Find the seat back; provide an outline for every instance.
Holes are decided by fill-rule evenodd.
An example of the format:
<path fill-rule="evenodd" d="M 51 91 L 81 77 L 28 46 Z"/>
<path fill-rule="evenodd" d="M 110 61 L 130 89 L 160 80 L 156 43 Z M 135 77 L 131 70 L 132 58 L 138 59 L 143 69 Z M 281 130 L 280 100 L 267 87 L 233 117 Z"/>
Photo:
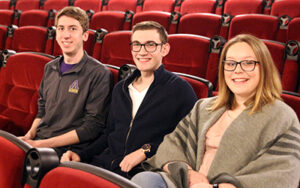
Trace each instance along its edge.
<path fill-rule="evenodd" d="M 181 5 L 180 11 L 181 15 L 184 15 L 190 13 L 215 13 L 216 9 L 217 1 L 215 0 L 184 0 Z"/>
<path fill-rule="evenodd" d="M 46 63 L 53 59 L 53 57 L 45 54 L 35 53 L 28 53 L 24 52 L 22 53 L 18 53 L 9 57 L 5 68 L 6 75 L 2 81 L 2 84 L 0 92 L 0 107 L 1 105 L 0 115 L 6 119 L 10 120 L 10 124 L 6 126 L 4 130 L 8 130 L 16 135 L 24 135 L 28 131 L 37 112 L 37 101 L 39 97 L 38 91 L 43 74 L 44 66 Z"/>
<path fill-rule="evenodd" d="M 282 95 L 281 93 L 281 97 L 283 98 L 284 102 L 288 104 L 296 113 L 298 117 L 299 121 L 300 119 L 300 93 L 297 93 L 284 91 Z"/>
<path fill-rule="evenodd" d="M 175 0 L 162 0 L 164 1 L 158 0 L 145 0 L 143 4 L 143 11 L 161 11 L 168 12 L 170 13 L 174 11 L 175 4 Z"/>
<path fill-rule="evenodd" d="M 300 29 L 300 18 L 294 18 L 294 20 L 293 18 L 289 24 L 288 29 L 287 40 L 295 40 L 300 41 L 300 37 L 299 33 Z"/>
<path fill-rule="evenodd" d="M 192 13 L 184 15 L 180 19 L 180 20 L 178 28 L 178 33 L 182 33 L 195 34 L 205 36 L 210 38 L 216 35 L 219 35 L 221 27 L 221 16 L 219 15 L 214 14 L 210 13 Z M 204 26 L 205 24 L 205 27 L 194 27 L 197 26 Z"/>
<path fill-rule="evenodd" d="M 8 26 L 12 24 L 13 24 L 14 15 L 14 11 L 12 10 L 0 10 L 0 25 L 4 25 Z"/>
<path fill-rule="evenodd" d="M 32 9 L 34 10 L 29 10 L 22 12 L 22 14 L 20 16 L 19 23 L 19 27 L 25 26 L 29 26 L 31 25 L 36 26 L 40 26 L 47 27 L 48 21 L 48 12 L 44 10 L 38 10 Z"/>
<path fill-rule="evenodd" d="M 40 7 L 40 0 L 17 0 L 16 4 L 15 9 L 20 10 L 23 12 L 29 10 L 35 9 L 39 9 Z"/>
<path fill-rule="evenodd" d="M 58 11 L 63 8 L 72 4 L 69 3 L 69 0 L 46 0 L 44 3 L 43 9 L 45 10 L 49 10 L 48 11 L 52 9 Z"/>
<path fill-rule="evenodd" d="M 76 187 L 102 188 L 138 188 L 138 186 L 129 180 L 119 175 L 104 169 L 91 165 L 78 162 L 63 162 L 56 168 L 47 173 L 43 178 L 40 185 L 40 188 L 57 187 L 55 188 Z"/>
<path fill-rule="evenodd" d="M 44 53 L 45 51 L 47 40 L 47 28 L 43 27 L 35 26 L 23 26 L 25 27 L 20 27 L 15 30 L 13 36 L 12 41 L 12 45 L 11 49 L 17 51 L 15 52 L 31 51 L 36 52 L 40 52 Z"/>
<path fill-rule="evenodd" d="M 231 21 L 231 25 L 230 25 L 228 38 L 230 39 L 239 34 L 245 33 L 254 35 L 255 36 L 262 39 L 275 40 L 276 40 L 277 33 L 278 29 L 278 21 L 277 17 L 273 16 L 258 14 L 245 14 L 243 15 L 239 15 L 234 17 Z"/>
<path fill-rule="evenodd" d="M 264 1 L 262 0 L 227 0 L 224 6 L 224 14 L 229 14 L 233 16 L 235 16 L 241 14 L 254 14 L 252 13 L 258 14 L 262 14 L 264 9 Z"/>
<path fill-rule="evenodd" d="M 178 75 L 189 83 L 192 87 L 198 98 L 199 99 L 203 98 L 212 97 L 213 95 L 213 87 L 212 83 L 205 79 L 191 75 L 182 73 L 175 73 Z"/>
<path fill-rule="evenodd" d="M 200 35 L 184 34 L 173 34 L 168 37 L 171 48 L 169 53 L 163 60 L 166 69 L 174 72 L 178 72 L 185 73 L 200 77 L 205 78 L 206 69 L 209 55 L 209 51 L 210 39 L 206 37 L 198 36 Z"/>
<path fill-rule="evenodd" d="M 270 15 L 271 15 L 275 16 L 280 17 L 284 15 L 287 15 L 292 18 L 299 17 L 300 17 L 300 1 L 296 0 L 277 0 L 272 4 L 271 11 Z"/>
<path fill-rule="evenodd" d="M 4 48 L 5 50 L 5 43 L 7 35 L 7 27 L 3 25 L 0 25 L 0 50 L 1 52 Z"/>
<path fill-rule="evenodd" d="M 119 81 L 118 78 L 119 70 L 120 68 L 116 66 L 107 64 L 104 65 L 111 71 L 114 83 L 115 84 Z"/>
<path fill-rule="evenodd" d="M 93 10 L 95 13 L 101 11 L 102 7 L 102 1 L 98 0 L 77 0 L 74 2 L 74 6 L 75 6 L 79 7 L 86 11 L 89 10 Z"/>
<path fill-rule="evenodd" d="M 136 12 L 137 4 L 137 0 L 125 0 L 127 1 L 121 0 L 109 0 L 106 9 L 112 11 L 112 10 L 115 11 L 121 11 L 125 12 L 130 10 L 131 11 Z"/>
<path fill-rule="evenodd" d="M 23 165 L 26 152 L 31 148 L 31 146 L 15 136 L 9 133 L 2 130 L 0 130 L 0 154 L 1 152 L 0 159 L 0 187 L 11 188 L 19 188 L 23 187 L 21 184 Z"/>
<path fill-rule="evenodd" d="M 102 46 L 101 59 L 100 61 L 105 64 L 109 64 L 114 65 L 119 67 L 123 65 L 124 64 L 134 64 L 132 58 L 130 47 L 131 37 L 131 31 L 115 31 L 117 32 L 112 32 L 105 35 Z"/>
<path fill-rule="evenodd" d="M 1 1 L 0 2 L 0 9 L 6 9 L 6 10 L 10 9 L 10 0 L 3 0 Z"/>
<path fill-rule="evenodd" d="M 95 30 L 100 29 L 102 28 L 107 30 L 109 32 L 121 30 L 123 30 L 125 19 L 125 12 L 119 11 L 101 11 L 103 12 L 98 12 L 93 15 L 91 21 L 90 28 Z"/>

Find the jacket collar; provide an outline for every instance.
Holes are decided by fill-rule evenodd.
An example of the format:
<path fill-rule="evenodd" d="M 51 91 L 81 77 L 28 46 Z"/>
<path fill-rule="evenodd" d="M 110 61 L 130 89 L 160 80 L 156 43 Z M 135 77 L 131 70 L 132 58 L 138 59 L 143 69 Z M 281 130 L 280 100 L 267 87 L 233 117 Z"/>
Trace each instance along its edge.
<path fill-rule="evenodd" d="M 162 82 L 164 79 L 164 74 L 163 74 L 165 71 L 163 63 L 158 69 L 154 71 L 154 79 L 152 84 L 150 85 L 155 85 Z M 124 86 L 125 84 L 125 87 L 128 87 L 130 83 L 132 83 L 137 77 L 141 76 L 141 72 L 137 69 L 125 80 Z"/>
<path fill-rule="evenodd" d="M 87 62 L 88 56 L 85 50 L 84 53 L 84 54 L 81 60 L 69 71 L 63 74 L 74 73 L 76 73 L 81 71 L 85 63 Z M 58 58 L 60 58 L 50 67 L 56 71 L 60 72 L 60 62 L 62 62 L 64 58 L 63 56 L 59 56 Z"/>

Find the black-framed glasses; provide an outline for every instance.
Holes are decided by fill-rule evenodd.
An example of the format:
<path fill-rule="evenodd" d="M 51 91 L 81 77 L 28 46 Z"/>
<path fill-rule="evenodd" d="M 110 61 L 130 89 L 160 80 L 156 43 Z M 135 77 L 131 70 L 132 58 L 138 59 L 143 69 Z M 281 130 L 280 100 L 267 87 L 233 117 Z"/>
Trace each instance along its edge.
<path fill-rule="evenodd" d="M 165 44 L 163 43 L 156 43 L 152 41 L 149 42 L 144 43 L 146 44 L 142 44 L 138 42 L 132 42 L 130 43 L 131 51 L 136 52 L 140 52 L 140 51 L 142 47 L 143 45 L 144 47 L 144 48 L 147 52 L 152 53 L 156 51 L 157 47 L 157 46 Z"/>
<path fill-rule="evenodd" d="M 256 65 L 256 64 L 260 63 L 258 61 L 250 60 L 243 60 L 238 62 L 233 60 L 223 60 L 223 66 L 225 71 L 234 71 L 237 67 L 238 63 L 240 65 L 242 70 L 246 72 L 250 72 L 254 70 Z"/>

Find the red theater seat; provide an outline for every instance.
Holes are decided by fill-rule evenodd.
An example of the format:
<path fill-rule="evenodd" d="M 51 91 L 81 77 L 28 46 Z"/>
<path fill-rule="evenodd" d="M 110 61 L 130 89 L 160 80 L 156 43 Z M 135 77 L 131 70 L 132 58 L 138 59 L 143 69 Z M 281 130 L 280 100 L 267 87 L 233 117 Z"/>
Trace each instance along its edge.
<path fill-rule="evenodd" d="M 145 0 L 143 4 L 143 11 L 161 11 L 170 12 L 170 13 L 174 11 L 175 4 L 175 0 Z"/>
<path fill-rule="evenodd" d="M 300 29 L 300 18 L 294 18 L 294 20 L 293 18 L 289 24 L 288 29 L 287 40 L 295 40 L 300 41 L 300 33 L 299 35 Z"/>
<path fill-rule="evenodd" d="M 298 117 L 299 121 L 300 119 L 300 93 L 297 93 L 284 91 L 282 95 L 280 96 L 283 98 L 284 102 L 288 104 L 289 106 L 293 108 L 293 109 L 296 113 Z"/>
<path fill-rule="evenodd" d="M 131 31 L 115 31 L 117 32 L 112 32 L 105 35 L 102 46 L 102 50 L 101 57 L 100 61 L 105 64 L 109 64 L 114 65 L 119 67 L 123 65 L 124 64 L 134 64 L 132 58 L 130 47 L 131 37 Z"/>
<path fill-rule="evenodd" d="M 0 9 L 7 9 L 5 10 L 10 9 L 10 0 L 4 0 L 0 1 Z"/>
<path fill-rule="evenodd" d="M 42 26 L 46 27 L 48 24 L 48 11 L 43 10 L 39 10 L 33 9 L 32 10 L 28 10 L 23 12 L 22 13 L 20 16 L 19 23 L 19 27 L 26 26 L 34 25 L 35 26 Z"/>
<path fill-rule="evenodd" d="M 22 188 L 21 181 L 22 177 L 23 165 L 25 157 L 26 152 L 32 147 L 26 143 L 15 136 L 7 132 L 0 130 L 0 154 L 1 152 L 0 159 L 0 187 L 7 188 Z"/>
<path fill-rule="evenodd" d="M 39 9 L 40 7 L 40 0 L 17 0 L 16 4 L 15 9 L 20 10 L 23 12 L 24 11 L 35 9 Z"/>
<path fill-rule="evenodd" d="M 180 20 L 178 28 L 178 33 L 182 33 L 195 34 L 205 36 L 210 38 L 216 35 L 219 35 L 221 27 L 221 16 L 216 14 L 206 13 L 191 13 L 185 15 L 180 18 Z"/>
<path fill-rule="evenodd" d="M 77 6 L 81 8 L 86 11 L 89 10 L 93 10 L 95 13 L 101 11 L 102 5 L 102 1 L 100 0 L 77 0 L 74 2 L 74 6 Z"/>
<path fill-rule="evenodd" d="M 287 15 L 292 18 L 299 17 L 300 17 L 300 1 L 298 0 L 276 0 L 272 5 L 271 9 L 271 13 L 270 14 L 274 16 L 281 17 L 279 16 Z"/>
<path fill-rule="evenodd" d="M 114 83 L 115 84 L 119 81 L 118 78 L 119 70 L 120 68 L 116 66 L 107 64 L 105 64 L 107 68 L 111 71 L 113 77 Z"/>
<path fill-rule="evenodd" d="M 262 0 L 227 0 L 224 6 L 224 13 L 227 14 L 234 16 L 241 14 L 253 14 L 251 13 L 261 14 L 263 13 L 264 3 L 264 1 Z"/>
<path fill-rule="evenodd" d="M 5 43 L 7 35 L 7 27 L 5 26 L 0 25 L 0 50 L 1 52 L 4 48 L 5 50 Z"/>
<path fill-rule="evenodd" d="M 125 0 L 127 1 L 121 0 L 109 0 L 107 6 L 107 10 L 116 11 L 121 11 L 125 12 L 130 10 L 131 11 L 136 12 L 137 4 L 137 0 Z"/>
<path fill-rule="evenodd" d="M 132 25 L 134 26 L 136 24 L 143 21 L 155 21 L 161 24 L 166 29 L 169 34 L 176 33 L 176 29 L 177 25 L 175 24 L 173 25 L 171 21 L 172 21 L 172 14 L 168 12 L 158 11 L 144 11 L 142 12 L 136 13 L 133 17 Z"/>
<path fill-rule="evenodd" d="M 38 91 L 43 74 L 44 65 L 48 62 L 54 58 L 45 54 L 33 53 L 25 53 L 18 53 L 9 57 L 7 61 L 6 67 L 1 68 L 1 74 L 5 73 L 5 77 L 1 75 L 0 106 L 0 122 L 6 122 L 4 123 L 0 123 L 0 129 L 10 132 L 16 135 L 24 135 L 28 131 L 35 116 L 37 111 L 37 107 Z"/>
<path fill-rule="evenodd" d="M 43 27 L 33 26 L 23 26 L 25 27 L 20 27 L 15 30 L 13 34 L 11 49 L 16 51 L 17 52 L 29 51 L 46 53 L 45 52 L 47 43 L 47 28 Z"/>
<path fill-rule="evenodd" d="M 53 187 L 57 188 L 74 187 L 78 187 L 101 188 L 139 188 L 134 183 L 127 179 L 107 170 L 91 165 L 78 162 L 64 162 L 59 165 L 59 167 L 55 168 L 46 174 L 43 178 L 39 187 L 40 188 L 46 188 Z"/>
<path fill-rule="evenodd" d="M 0 10 L 0 25 L 5 25 L 7 26 L 12 24 L 14 19 L 14 11 L 12 10 Z"/>
<path fill-rule="evenodd" d="M 276 40 L 277 33 L 278 29 L 278 18 L 274 16 L 265 15 L 261 14 L 245 14 L 243 15 L 238 15 L 234 17 L 231 21 L 228 38 L 230 39 L 239 34 L 245 33 L 254 35 L 255 36 L 262 39 L 275 40 Z"/>
<path fill-rule="evenodd" d="M 217 1 L 215 0 L 184 0 L 181 5 L 180 11 L 181 15 L 184 15 L 190 13 L 215 13 L 216 9 Z"/>
<path fill-rule="evenodd" d="M 67 6 L 71 5 L 70 3 L 69 5 L 69 0 L 46 0 L 43 7 L 44 10 L 48 10 L 48 11 L 52 9 L 57 11 Z"/>
<path fill-rule="evenodd" d="M 169 53 L 163 60 L 166 69 L 175 72 L 179 72 L 194 75 L 205 79 L 206 70 L 209 56 L 209 52 L 210 40 L 209 38 L 197 35 L 187 34 L 173 34 L 169 36 L 169 41 L 171 48 Z"/>
<path fill-rule="evenodd" d="M 187 74 L 181 73 L 175 73 L 178 75 L 189 83 L 192 87 L 198 98 L 199 99 L 203 98 L 212 97 L 213 95 L 212 96 L 213 91 L 213 87 L 212 83 L 205 79 L 198 77 Z"/>
<path fill-rule="evenodd" d="M 101 11 L 103 12 L 98 12 L 93 15 L 91 21 L 90 28 L 95 30 L 100 29 L 102 28 L 107 30 L 109 32 L 121 30 L 123 30 L 124 26 L 125 19 L 126 17 L 126 13 L 121 11 Z"/>

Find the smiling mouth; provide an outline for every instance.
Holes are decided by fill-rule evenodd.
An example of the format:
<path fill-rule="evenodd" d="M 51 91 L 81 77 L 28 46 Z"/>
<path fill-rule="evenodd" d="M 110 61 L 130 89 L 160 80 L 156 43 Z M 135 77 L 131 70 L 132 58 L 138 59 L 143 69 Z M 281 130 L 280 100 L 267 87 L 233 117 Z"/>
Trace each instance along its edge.
<path fill-rule="evenodd" d="M 250 79 L 242 78 L 235 78 L 237 79 L 232 79 L 233 82 L 245 82 L 249 80 Z"/>
<path fill-rule="evenodd" d="M 151 60 L 151 58 L 138 58 L 137 57 L 138 61 L 143 62 L 147 62 Z"/>

